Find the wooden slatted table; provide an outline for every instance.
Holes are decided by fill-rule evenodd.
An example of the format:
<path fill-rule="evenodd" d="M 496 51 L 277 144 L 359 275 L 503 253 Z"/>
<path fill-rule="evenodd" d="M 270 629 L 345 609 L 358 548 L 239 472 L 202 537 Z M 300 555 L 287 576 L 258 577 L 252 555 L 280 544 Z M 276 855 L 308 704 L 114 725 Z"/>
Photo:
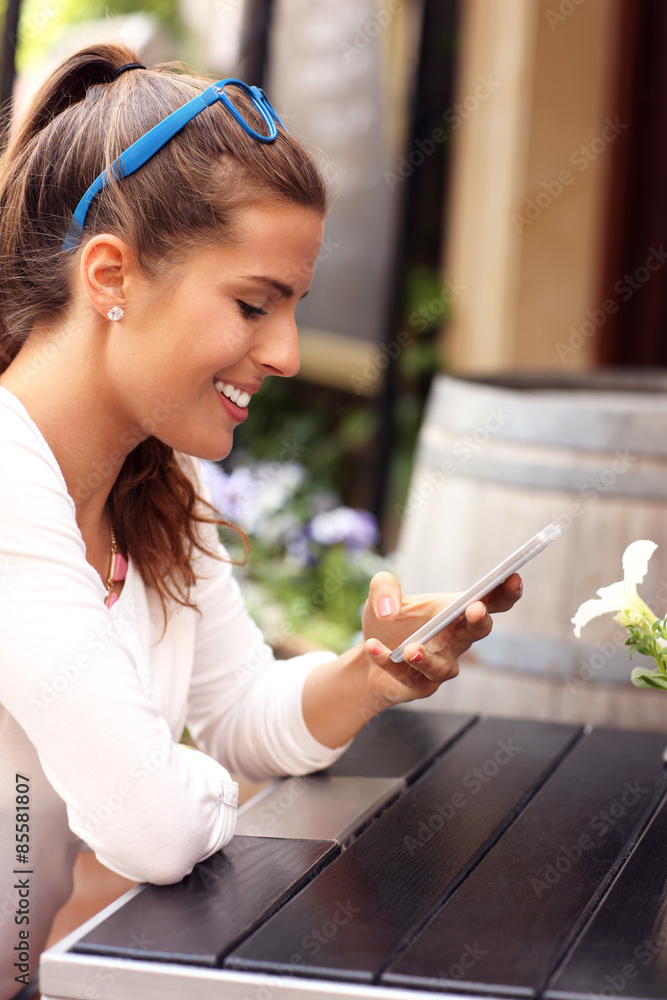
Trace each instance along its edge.
<path fill-rule="evenodd" d="M 202 863 L 179 885 L 138 887 L 42 956 L 41 995 L 72 1000 L 191 1000 L 296 1000 L 337 997 L 415 1000 L 443 993 L 450 997 L 554 1000 L 667 999 L 667 776 L 661 760 L 667 734 L 584 728 L 562 724 L 395 709 L 370 722 L 340 761 L 325 774 L 279 782 L 240 810 L 238 833 L 225 850 Z"/>

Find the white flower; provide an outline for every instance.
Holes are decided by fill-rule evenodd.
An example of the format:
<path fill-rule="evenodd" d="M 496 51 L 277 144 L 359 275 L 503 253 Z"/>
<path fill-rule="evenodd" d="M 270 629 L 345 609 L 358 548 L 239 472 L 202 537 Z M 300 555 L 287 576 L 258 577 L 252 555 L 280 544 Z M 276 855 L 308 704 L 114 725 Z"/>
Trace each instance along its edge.
<path fill-rule="evenodd" d="M 656 543 L 649 540 L 637 540 L 627 547 L 623 556 L 624 580 L 598 590 L 599 599 L 592 599 L 583 603 L 571 620 L 574 625 L 574 633 L 579 638 L 581 634 L 581 628 L 594 618 L 607 613 L 618 612 L 614 619 L 625 625 L 632 622 L 635 615 L 645 617 L 651 625 L 657 618 L 637 593 L 637 584 L 642 582 L 647 571 L 648 562 L 657 547 Z"/>

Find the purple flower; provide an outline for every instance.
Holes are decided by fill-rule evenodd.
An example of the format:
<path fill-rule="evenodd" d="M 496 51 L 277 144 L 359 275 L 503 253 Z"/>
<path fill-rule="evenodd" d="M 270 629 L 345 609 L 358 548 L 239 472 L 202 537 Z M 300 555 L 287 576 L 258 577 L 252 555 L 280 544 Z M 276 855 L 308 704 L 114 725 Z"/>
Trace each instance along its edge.
<path fill-rule="evenodd" d="M 240 465 L 229 474 L 213 463 L 201 461 L 200 465 L 203 482 L 210 492 L 212 504 L 220 514 L 242 528 L 250 534 L 254 533 L 263 514 L 260 505 L 261 486 L 253 475 L 252 471 Z"/>
<path fill-rule="evenodd" d="M 288 559 L 303 569 L 316 565 L 316 560 L 311 550 L 307 535 L 301 531 L 291 533 L 286 542 L 285 552 Z"/>
<path fill-rule="evenodd" d="M 258 463 L 251 467 L 237 466 L 229 475 L 216 463 L 201 461 L 200 466 L 203 483 L 209 490 L 213 506 L 224 516 L 251 534 L 272 534 L 268 521 L 276 516 L 280 516 L 305 478 L 305 471 L 296 463 Z"/>
<path fill-rule="evenodd" d="M 317 514 L 310 523 L 309 532 L 312 539 L 319 544 L 329 546 L 341 543 L 345 544 L 348 549 L 355 550 L 367 549 L 372 547 L 378 542 L 378 530 L 376 520 L 372 514 L 368 511 L 341 506 L 334 509 Z"/>

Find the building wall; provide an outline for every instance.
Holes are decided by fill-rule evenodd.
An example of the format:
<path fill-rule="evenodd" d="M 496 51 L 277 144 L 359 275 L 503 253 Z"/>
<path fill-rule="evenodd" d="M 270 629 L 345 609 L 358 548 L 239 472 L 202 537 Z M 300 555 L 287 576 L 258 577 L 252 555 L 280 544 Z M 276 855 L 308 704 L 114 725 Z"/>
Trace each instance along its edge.
<path fill-rule="evenodd" d="M 452 319 L 443 334 L 443 362 L 451 372 L 588 369 L 595 364 L 597 328 L 593 319 L 600 308 L 601 235 L 610 160 L 615 144 L 624 141 L 623 123 L 615 119 L 612 96 L 619 10 L 619 0 L 600 0 L 594 3 L 571 0 L 468 0 L 464 3 L 458 102 L 467 115 L 453 137 L 453 169 L 444 275 L 466 289 L 455 301 Z"/>

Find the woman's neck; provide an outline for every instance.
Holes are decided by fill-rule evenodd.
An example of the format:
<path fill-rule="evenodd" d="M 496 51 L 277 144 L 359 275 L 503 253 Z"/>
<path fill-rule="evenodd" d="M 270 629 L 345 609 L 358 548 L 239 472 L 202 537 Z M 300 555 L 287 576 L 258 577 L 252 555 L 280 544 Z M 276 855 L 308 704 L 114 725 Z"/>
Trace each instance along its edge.
<path fill-rule="evenodd" d="M 129 449 L 122 447 L 123 433 L 122 420 L 111 400 L 106 379 L 103 347 L 100 343 L 99 330 L 78 326 L 33 330 L 17 355 L 0 377 L 0 384 L 18 398 L 43 435 L 58 463 L 77 510 L 77 518 L 82 529 L 87 524 L 97 530 L 102 521 L 106 501 Z"/>

